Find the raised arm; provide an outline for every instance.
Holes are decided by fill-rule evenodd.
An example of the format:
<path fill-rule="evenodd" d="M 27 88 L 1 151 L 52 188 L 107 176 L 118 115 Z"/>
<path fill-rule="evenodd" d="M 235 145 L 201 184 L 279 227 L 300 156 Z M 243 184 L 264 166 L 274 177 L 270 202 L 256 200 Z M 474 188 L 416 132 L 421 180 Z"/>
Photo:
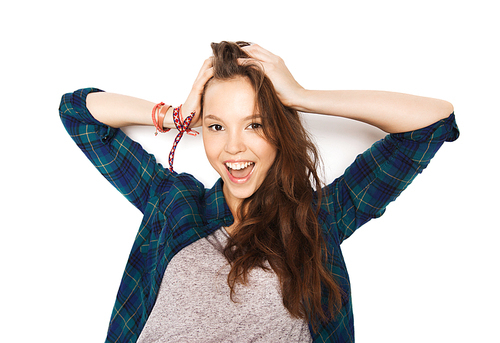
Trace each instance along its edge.
<path fill-rule="evenodd" d="M 91 93 L 87 97 L 87 107 L 89 111 L 95 119 L 104 124 L 115 128 L 119 128 L 132 125 L 153 125 L 151 113 L 155 103 L 141 99 L 119 94 L 104 92 Z M 173 108 L 170 108 L 165 117 L 164 127 L 167 128 L 171 121 Z"/>
<path fill-rule="evenodd" d="M 256 45 L 244 48 L 252 58 L 239 61 L 246 64 L 256 60 L 263 65 L 266 73 L 272 81 L 282 102 L 286 105 L 301 111 L 338 116 L 362 121 L 376 126 L 390 134 L 357 157 L 341 176 L 324 188 L 324 199 L 321 205 L 333 216 L 336 229 L 331 231 L 332 236 L 337 236 L 340 242 L 347 238 L 358 228 L 371 219 L 381 216 L 390 202 L 396 199 L 418 174 L 424 170 L 443 143 L 457 140 L 459 133 L 454 117 L 452 105 L 445 101 L 405 94 L 379 91 L 358 91 L 350 90 L 316 91 L 306 90 L 299 85 L 288 70 L 281 58 Z"/>
<path fill-rule="evenodd" d="M 282 59 L 259 46 L 255 44 L 244 48 L 250 56 L 257 60 L 264 66 L 266 73 L 272 81 L 282 102 L 286 105 L 303 112 L 307 112 L 330 115 L 348 118 L 371 124 L 389 133 L 395 133 L 411 131 L 425 127 L 449 116 L 453 111 L 453 107 L 448 101 L 406 94 L 382 91 L 348 90 L 333 90 L 329 91 L 309 90 L 304 89 L 292 76 Z M 241 63 L 246 63 L 242 59 Z"/>
<path fill-rule="evenodd" d="M 87 108 L 94 118 L 100 122 L 109 126 L 116 128 L 133 125 L 153 125 L 152 118 L 152 110 L 155 105 L 153 102 L 119 94 L 98 92 L 100 93 L 92 93 L 87 96 Z M 191 123 L 190 127 L 195 127 L 201 124 L 199 120 L 200 100 L 204 85 L 212 76 L 211 59 L 207 59 L 204 63 L 194 83 L 190 93 L 182 108 L 184 113 L 190 113 L 194 111 L 196 114 Z M 171 107 L 165 115 L 164 128 L 175 128 L 172 117 L 173 107 Z"/>
<path fill-rule="evenodd" d="M 170 174 L 156 163 L 156 159 L 145 151 L 142 146 L 129 138 L 117 128 L 128 125 L 152 125 L 152 111 L 154 103 L 144 100 L 122 95 L 101 92 L 97 89 L 89 88 L 66 94 L 62 98 L 60 108 L 60 117 L 68 133 L 78 146 L 106 179 L 143 213 L 147 205 L 152 185 L 157 185 Z M 204 64 L 183 107 L 190 111 L 199 111 L 200 93 L 206 81 L 211 75 L 211 63 L 207 60 Z M 165 117 L 166 127 L 173 127 L 172 116 Z"/>

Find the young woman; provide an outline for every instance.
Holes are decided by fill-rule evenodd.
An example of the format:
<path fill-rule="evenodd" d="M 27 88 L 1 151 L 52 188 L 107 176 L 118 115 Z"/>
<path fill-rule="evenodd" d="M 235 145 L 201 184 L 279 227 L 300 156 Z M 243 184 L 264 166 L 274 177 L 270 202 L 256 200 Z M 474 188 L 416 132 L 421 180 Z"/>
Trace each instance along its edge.
<path fill-rule="evenodd" d="M 339 245 L 364 223 L 383 214 L 388 203 L 394 200 L 427 165 L 444 141 L 454 141 L 458 136 L 452 105 L 445 101 L 402 94 L 377 91 L 313 91 L 302 88 L 294 79 L 281 59 L 256 44 L 222 42 L 212 45 L 214 55 L 205 62 L 186 101 L 180 108 L 86 88 L 63 96 L 60 109 L 61 118 L 69 134 L 101 173 L 144 214 L 119 290 L 109 326 L 107 342 L 354 342 L 354 333 L 349 280 Z M 341 177 L 323 188 L 317 174 L 317 152 L 302 125 L 297 111 L 345 117 L 375 125 L 390 134 L 357 158 Z M 201 125 L 206 156 L 221 178 L 210 190 L 190 175 L 163 168 L 138 144 L 126 136 L 119 128 L 128 125 L 155 125 L 159 131 L 178 128 L 182 132 Z"/>

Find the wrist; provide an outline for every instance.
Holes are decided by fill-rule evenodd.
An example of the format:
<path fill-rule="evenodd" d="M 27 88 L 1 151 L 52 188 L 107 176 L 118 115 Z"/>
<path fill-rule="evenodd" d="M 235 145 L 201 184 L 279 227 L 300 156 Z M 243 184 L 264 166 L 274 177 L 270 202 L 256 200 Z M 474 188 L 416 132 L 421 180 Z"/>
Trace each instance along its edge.
<path fill-rule="evenodd" d="M 166 112 L 164 118 L 162 128 L 165 129 L 176 129 L 176 127 L 173 121 L 173 113 L 174 107 L 172 106 L 170 106 Z"/>
<path fill-rule="evenodd" d="M 311 112 L 311 108 L 309 105 L 309 100 L 311 91 L 308 90 L 303 88 L 298 88 L 295 92 L 293 96 L 289 99 L 283 104 L 294 109 L 298 111 L 305 112 Z"/>

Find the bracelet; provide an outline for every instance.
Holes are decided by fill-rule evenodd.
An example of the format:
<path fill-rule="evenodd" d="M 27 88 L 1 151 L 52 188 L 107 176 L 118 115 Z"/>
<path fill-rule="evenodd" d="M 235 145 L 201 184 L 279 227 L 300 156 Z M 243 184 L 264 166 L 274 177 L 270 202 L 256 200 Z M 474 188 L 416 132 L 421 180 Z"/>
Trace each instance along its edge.
<path fill-rule="evenodd" d="M 173 166 L 174 154 L 177 146 L 184 133 L 185 132 L 191 135 L 195 136 L 199 134 L 197 131 L 192 130 L 188 128 L 196 112 L 194 111 L 184 120 L 182 119 L 181 110 L 182 104 L 178 107 L 174 108 L 173 113 L 173 117 L 174 123 L 179 132 L 174 140 L 173 146 L 170 152 L 169 157 L 169 170 L 173 173 Z"/>
<path fill-rule="evenodd" d="M 152 114 L 152 120 L 154 125 L 156 129 L 155 136 L 158 134 L 158 131 L 164 133 L 170 131 L 170 128 L 164 129 L 163 128 L 163 123 L 166 112 L 171 106 L 165 106 L 165 103 L 161 102 L 160 102 L 153 107 Z M 162 113 L 164 108 L 166 108 L 166 109 L 163 114 L 163 116 L 161 116 L 161 112 Z M 157 110 L 160 109 L 159 111 Z M 158 121 L 157 119 L 158 116 Z"/>
<path fill-rule="evenodd" d="M 170 128 L 164 129 L 163 126 L 164 119 L 167 112 L 172 106 L 170 105 L 164 105 L 160 110 L 158 115 L 158 119 L 157 123 L 158 125 L 157 130 L 163 133 L 170 131 Z"/>
<path fill-rule="evenodd" d="M 169 155 L 169 170 L 173 173 L 173 163 L 175 151 L 178 144 L 184 133 L 195 136 L 199 134 L 197 131 L 189 129 L 189 126 L 196 112 L 194 111 L 183 121 L 181 111 L 182 104 L 178 107 L 174 108 L 173 113 L 173 120 L 175 125 L 179 132 L 175 138 L 172 148 Z M 152 114 L 152 120 L 154 125 L 156 129 L 155 136 L 160 132 L 164 133 L 170 131 L 170 128 L 163 129 L 164 117 L 171 106 L 164 103 L 160 102 L 153 107 Z"/>

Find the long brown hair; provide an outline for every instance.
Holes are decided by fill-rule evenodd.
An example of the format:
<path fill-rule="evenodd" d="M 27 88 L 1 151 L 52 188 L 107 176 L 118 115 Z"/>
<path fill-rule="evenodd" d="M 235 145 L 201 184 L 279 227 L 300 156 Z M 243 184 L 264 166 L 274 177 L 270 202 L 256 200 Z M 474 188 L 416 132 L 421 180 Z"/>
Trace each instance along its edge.
<path fill-rule="evenodd" d="M 248 58 L 247 53 L 240 48 L 249 44 L 245 42 L 212 43 L 214 76 L 214 80 L 230 80 L 236 77 L 245 77 L 251 82 L 256 94 L 256 101 L 262 121 L 263 136 L 277 148 L 277 156 L 264 181 L 253 195 L 243 201 L 238 210 L 239 223 L 228 241 L 224 254 L 232 266 L 227 280 L 233 297 L 236 283 L 247 284 L 249 270 L 257 267 L 268 269 L 266 260 L 279 278 L 284 305 L 293 317 L 306 318 L 315 329 L 319 321 L 328 321 L 341 309 L 341 290 L 331 274 L 324 266 L 328 253 L 317 218 L 321 199 L 321 183 L 317 173 L 319 157 L 317 150 L 303 126 L 297 111 L 282 104 L 277 95 L 272 83 L 258 63 L 238 63 L 238 58 Z M 328 294 L 328 307 L 322 308 L 321 295 Z M 210 81 L 206 84 L 205 89 L 210 86 Z"/>

